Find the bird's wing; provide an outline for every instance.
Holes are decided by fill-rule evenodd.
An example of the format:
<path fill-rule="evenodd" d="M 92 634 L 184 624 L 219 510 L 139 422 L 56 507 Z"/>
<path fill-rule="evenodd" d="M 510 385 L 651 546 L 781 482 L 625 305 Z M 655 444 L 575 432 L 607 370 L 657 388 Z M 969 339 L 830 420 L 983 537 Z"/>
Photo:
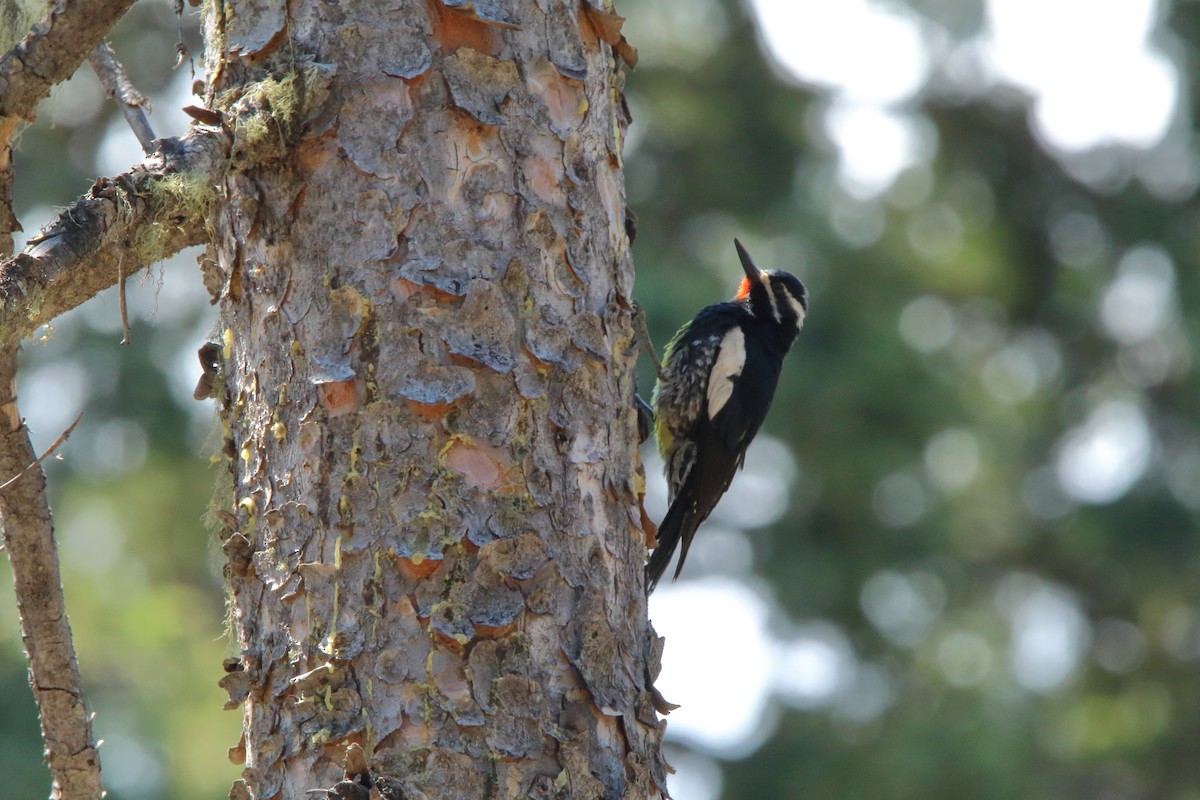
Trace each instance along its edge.
<path fill-rule="evenodd" d="M 766 416 L 779 378 L 781 359 L 771 357 L 764 344 L 754 337 L 746 337 L 740 329 L 733 329 L 725 336 L 728 346 L 724 346 L 710 373 L 708 392 L 709 403 L 707 421 L 720 437 L 726 448 L 736 453 L 739 466 L 748 445 L 754 437 Z"/>

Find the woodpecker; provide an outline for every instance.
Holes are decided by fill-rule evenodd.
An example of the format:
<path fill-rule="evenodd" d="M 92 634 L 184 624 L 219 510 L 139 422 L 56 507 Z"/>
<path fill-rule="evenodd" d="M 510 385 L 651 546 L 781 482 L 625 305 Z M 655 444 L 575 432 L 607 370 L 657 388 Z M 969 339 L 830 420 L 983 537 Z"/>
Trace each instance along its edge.
<path fill-rule="evenodd" d="M 763 422 L 773 398 L 785 357 L 803 324 L 808 308 L 808 293 L 802 282 L 788 272 L 758 269 L 743 246 L 735 238 L 735 244 L 745 275 L 734 299 L 706 307 L 678 332 L 666 349 L 663 368 L 653 394 L 655 433 L 667 480 L 669 508 L 659 528 L 656 547 L 646 567 L 647 591 L 651 593 L 664 573 L 677 546 L 682 545 L 673 580 L 678 577 L 697 527 L 709 516 L 744 461 L 746 450 Z"/>

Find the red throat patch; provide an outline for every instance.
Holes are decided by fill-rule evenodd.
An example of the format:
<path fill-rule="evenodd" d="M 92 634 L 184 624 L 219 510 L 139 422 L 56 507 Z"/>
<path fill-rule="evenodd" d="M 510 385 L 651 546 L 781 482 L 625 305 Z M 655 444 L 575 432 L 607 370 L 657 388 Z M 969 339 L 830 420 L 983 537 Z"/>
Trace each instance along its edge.
<path fill-rule="evenodd" d="M 735 297 L 736 300 L 744 300 L 748 299 L 751 289 L 751 280 L 747 277 L 741 280 L 738 291 Z"/>

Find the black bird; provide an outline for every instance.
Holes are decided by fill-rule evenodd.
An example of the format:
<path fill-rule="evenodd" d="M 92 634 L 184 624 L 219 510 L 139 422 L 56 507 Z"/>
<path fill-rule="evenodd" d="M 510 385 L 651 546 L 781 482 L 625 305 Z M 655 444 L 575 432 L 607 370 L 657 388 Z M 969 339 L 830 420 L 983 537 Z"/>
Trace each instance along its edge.
<path fill-rule="evenodd" d="M 653 396 L 656 440 L 665 464 L 670 507 L 658 530 L 656 547 L 646 567 L 647 591 L 651 593 L 664 573 L 677 546 L 682 542 L 680 557 L 673 577 L 677 579 L 698 526 L 709 516 L 744 461 L 746 450 L 763 422 L 775 392 L 784 359 L 803 324 L 808 306 L 807 290 L 799 279 L 784 271 L 758 269 L 743 246 L 735 238 L 735 244 L 745 275 L 734 299 L 704 308 L 678 332 L 665 351 L 664 367 Z"/>

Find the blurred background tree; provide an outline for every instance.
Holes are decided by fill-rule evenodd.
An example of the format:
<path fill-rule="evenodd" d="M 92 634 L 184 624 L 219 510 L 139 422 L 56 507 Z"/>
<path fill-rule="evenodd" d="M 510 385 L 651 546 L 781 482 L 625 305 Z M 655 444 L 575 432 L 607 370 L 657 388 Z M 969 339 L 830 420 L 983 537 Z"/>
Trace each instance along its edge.
<path fill-rule="evenodd" d="M 682 707 L 668 719 L 676 798 L 914 798 L 1200 798 L 1200 693 L 1194 675 L 1200 656 L 1200 410 L 1192 352 L 1197 332 L 1200 156 L 1191 120 L 1200 23 L 1193 2 L 1158 0 L 837 0 L 624 0 L 618 5 L 642 60 L 626 83 L 634 120 L 625 161 L 629 203 L 638 216 L 638 291 L 659 346 L 698 308 L 732 293 L 739 273 L 731 239 L 739 235 L 760 263 L 800 274 L 812 292 L 812 311 L 747 468 L 695 542 L 684 579 L 655 593 L 650 612 L 667 645 L 659 688 Z M 131 291 L 134 344 L 122 349 L 116 297 L 105 295 L 57 322 L 43 345 L 27 347 L 23 405 L 40 448 L 54 439 L 81 408 L 88 413 L 51 472 L 69 606 L 115 798 L 223 796 L 237 769 L 215 770 L 238 735 L 236 712 L 222 712 L 223 610 L 204 515 L 212 409 L 191 399 L 199 347 L 214 319 L 191 256 L 183 256 Z M 29 233 L 99 174 L 118 173 L 140 158 L 136 142 L 85 69 L 50 99 L 17 151 L 17 208 Z M 196 49 L 193 17 L 176 18 L 166 0 L 143 0 L 112 40 L 138 87 L 155 97 L 158 134 L 181 133 L 193 78 L 186 61 L 172 72 L 178 38 Z M 25 769 L 41 749 L 8 588 L 0 596 L 0 769 L 14 798 L 42 797 L 48 778 Z M 646 451 L 653 517 L 666 510 L 657 460 Z"/>

